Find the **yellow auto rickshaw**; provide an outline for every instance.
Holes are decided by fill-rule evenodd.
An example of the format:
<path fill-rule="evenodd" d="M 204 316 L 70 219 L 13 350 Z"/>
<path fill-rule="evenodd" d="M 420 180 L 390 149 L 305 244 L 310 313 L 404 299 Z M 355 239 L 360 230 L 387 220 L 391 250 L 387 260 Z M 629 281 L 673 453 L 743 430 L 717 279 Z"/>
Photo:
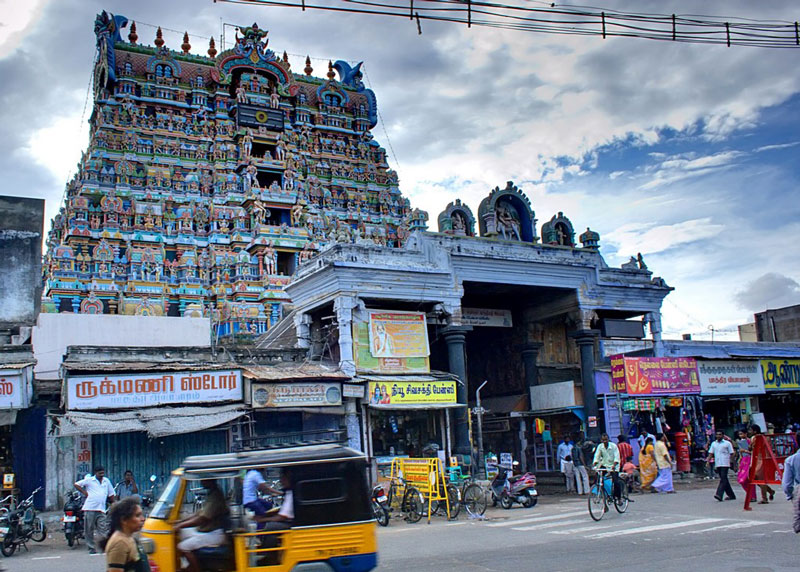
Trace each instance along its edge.
<path fill-rule="evenodd" d="M 197 492 L 201 481 L 215 479 L 227 494 L 230 510 L 230 523 L 225 542 L 219 545 L 203 568 L 214 572 L 243 571 L 338 571 L 358 572 L 371 570 L 377 566 L 376 523 L 374 519 L 366 477 L 366 460 L 363 454 L 342 446 L 330 444 L 189 457 L 174 472 L 142 528 L 141 537 L 154 572 L 174 572 L 179 569 L 178 535 L 173 525 L 198 509 L 202 501 Z M 286 530 L 258 531 L 252 517 L 241 505 L 237 493 L 242 473 L 250 469 L 291 471 L 294 518 Z"/>

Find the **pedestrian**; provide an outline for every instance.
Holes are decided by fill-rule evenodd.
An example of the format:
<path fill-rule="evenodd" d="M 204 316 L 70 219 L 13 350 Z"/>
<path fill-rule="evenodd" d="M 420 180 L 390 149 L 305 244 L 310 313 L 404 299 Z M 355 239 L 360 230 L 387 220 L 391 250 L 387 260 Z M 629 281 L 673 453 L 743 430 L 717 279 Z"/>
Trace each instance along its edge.
<path fill-rule="evenodd" d="M 775 492 L 769 485 L 765 484 L 758 484 L 761 494 L 761 499 L 758 504 L 768 504 L 770 500 L 774 500 L 774 496 Z M 758 436 L 763 437 L 761 429 L 758 425 L 752 425 L 751 427 L 753 435 L 751 441 Z M 774 425 L 772 429 L 774 431 Z M 768 426 L 772 424 L 768 424 Z"/>
<path fill-rule="evenodd" d="M 654 438 L 648 437 L 645 442 L 644 447 L 641 448 L 639 454 L 639 462 L 640 484 L 642 491 L 649 490 L 656 477 L 658 472 L 654 450 Z"/>
<path fill-rule="evenodd" d="M 639 446 L 640 450 L 644 448 L 647 438 L 651 438 L 654 444 L 657 438 L 652 434 L 644 427 L 641 427 L 639 436 L 637 439 Z"/>
<path fill-rule="evenodd" d="M 133 535 L 142 529 L 145 519 L 142 508 L 135 496 L 129 496 L 114 505 L 109 512 L 111 536 L 98 540 L 98 547 L 106 553 L 107 572 L 150 572 L 149 560 L 142 546 Z"/>
<path fill-rule="evenodd" d="M 582 496 L 589 493 L 589 482 L 588 473 L 586 467 L 586 457 L 584 449 L 584 437 L 582 431 L 575 436 L 575 444 L 572 450 L 572 459 L 575 473 L 577 493 Z"/>
<path fill-rule="evenodd" d="M 782 488 L 788 500 L 793 501 L 794 514 L 793 521 L 793 529 L 795 533 L 800 533 L 800 488 L 797 487 L 800 485 L 800 450 L 799 450 L 784 460 L 784 472 L 782 482 Z"/>
<path fill-rule="evenodd" d="M 565 461 L 566 457 L 571 456 L 573 446 L 569 441 L 568 436 L 563 436 L 560 443 L 557 448 L 556 457 L 560 472 L 565 476 L 565 481 L 567 493 L 571 491 L 571 484 L 567 478 L 566 473 Z"/>
<path fill-rule="evenodd" d="M 714 498 L 722 503 L 724 495 L 729 500 L 736 500 L 735 495 L 728 479 L 728 474 L 731 464 L 731 459 L 734 454 L 734 449 L 730 442 L 724 439 L 724 435 L 721 430 L 717 430 L 715 436 L 715 440 L 709 448 L 709 462 L 713 461 L 715 470 L 718 475 L 720 480 Z"/>
<path fill-rule="evenodd" d="M 655 445 L 655 457 L 658 470 L 658 475 L 656 479 L 652 484 L 652 488 L 658 492 L 675 493 L 672 477 L 672 459 L 668 451 L 666 434 L 658 433 Z"/>
<path fill-rule="evenodd" d="M 127 469 L 124 474 L 124 479 L 116 486 L 116 495 L 117 499 L 121 499 L 134 496 L 138 503 L 142 501 L 139 495 L 139 491 L 138 486 L 130 469 Z"/>
<path fill-rule="evenodd" d="M 623 434 L 618 435 L 618 441 L 617 445 L 619 452 L 621 465 L 625 466 L 624 465 L 633 458 L 633 451 L 631 446 L 628 442 L 627 437 Z"/>
<path fill-rule="evenodd" d="M 105 467 L 97 465 L 94 469 L 94 474 L 74 483 L 75 488 L 86 498 L 82 508 L 84 515 L 84 530 L 87 546 L 90 554 L 97 554 L 94 536 L 97 529 L 98 519 L 105 514 L 108 503 L 113 503 L 115 499 L 114 489 L 111 482 L 105 475 Z"/>
<path fill-rule="evenodd" d="M 751 461 L 750 437 L 753 433 L 750 427 L 747 432 L 739 431 L 738 445 L 740 458 L 737 476 L 737 480 L 743 488 L 745 492 L 745 497 L 744 510 L 748 511 L 752 510 L 749 506 L 751 502 L 756 500 L 756 496 L 755 485 L 751 485 L 749 476 Z"/>
<path fill-rule="evenodd" d="M 571 455 L 567 455 L 562 463 L 563 468 L 566 482 L 566 492 L 568 493 L 575 492 L 575 476 L 574 465 L 573 460 Z"/>

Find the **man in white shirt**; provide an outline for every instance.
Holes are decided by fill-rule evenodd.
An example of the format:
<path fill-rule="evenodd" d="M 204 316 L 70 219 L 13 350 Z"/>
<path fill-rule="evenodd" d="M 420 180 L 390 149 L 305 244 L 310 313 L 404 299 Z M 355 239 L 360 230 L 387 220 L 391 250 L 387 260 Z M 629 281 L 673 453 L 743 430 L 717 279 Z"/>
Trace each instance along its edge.
<path fill-rule="evenodd" d="M 730 442 L 724 439 L 724 433 L 720 430 L 716 430 L 716 439 L 709 448 L 709 461 L 713 457 L 715 469 L 719 476 L 720 480 L 714 498 L 721 502 L 724 494 L 730 500 L 736 500 L 735 495 L 727 476 L 730 468 L 731 458 L 734 453 L 733 447 Z"/>
<path fill-rule="evenodd" d="M 73 484 L 86 498 L 82 508 L 84 514 L 85 538 L 90 554 L 96 554 L 94 535 L 97 528 L 98 517 L 105 514 L 107 504 L 115 501 L 114 487 L 109 479 L 105 477 L 105 468 L 97 465 L 94 469 L 94 476 L 89 476 Z"/>
<path fill-rule="evenodd" d="M 259 497 L 258 493 L 261 492 L 274 495 L 281 495 L 281 493 L 268 485 L 259 469 L 251 469 L 246 474 L 243 485 L 243 494 L 242 503 L 244 507 L 254 512 L 257 517 L 265 516 L 272 507 L 273 503 Z M 258 529 L 263 528 L 262 522 L 258 522 Z"/>

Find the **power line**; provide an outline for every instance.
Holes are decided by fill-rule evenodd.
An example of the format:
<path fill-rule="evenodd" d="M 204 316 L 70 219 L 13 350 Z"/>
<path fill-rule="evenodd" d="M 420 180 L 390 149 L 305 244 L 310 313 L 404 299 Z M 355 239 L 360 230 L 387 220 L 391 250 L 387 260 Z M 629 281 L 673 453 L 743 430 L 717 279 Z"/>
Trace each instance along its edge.
<path fill-rule="evenodd" d="M 410 0 L 406 3 L 397 1 L 332 0 L 327 4 L 315 4 L 302 0 L 218 0 L 227 3 L 283 7 L 408 18 L 413 21 L 426 20 L 521 31 L 563 35 L 576 35 L 608 37 L 626 37 L 686 43 L 773 48 L 800 48 L 800 26 L 798 22 L 743 19 L 734 20 L 711 16 L 627 13 L 590 7 L 562 6 L 554 3 L 540 7 L 468 0 Z"/>

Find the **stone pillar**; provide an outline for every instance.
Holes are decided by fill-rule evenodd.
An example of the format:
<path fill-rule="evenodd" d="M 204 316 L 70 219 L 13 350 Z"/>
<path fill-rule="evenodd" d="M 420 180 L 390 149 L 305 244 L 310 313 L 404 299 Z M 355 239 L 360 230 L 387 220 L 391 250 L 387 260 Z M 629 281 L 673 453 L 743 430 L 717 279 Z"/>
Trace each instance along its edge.
<path fill-rule="evenodd" d="M 338 297 L 334 303 L 334 309 L 338 326 L 340 358 L 339 367 L 343 373 L 351 377 L 355 376 L 356 372 L 353 350 L 352 325 L 353 319 L 353 309 L 358 306 L 357 299 L 353 297 Z"/>
<path fill-rule="evenodd" d="M 297 347 L 307 349 L 311 347 L 311 325 L 312 321 L 310 315 L 303 313 L 299 313 L 294 315 L 294 322 L 297 338 Z"/>
<path fill-rule="evenodd" d="M 581 364 L 581 377 L 583 389 L 584 410 L 587 422 L 587 437 L 596 443 L 600 441 L 600 430 L 598 417 L 599 413 L 594 375 L 594 354 L 595 344 L 599 331 L 588 329 L 582 329 L 571 334 L 579 347 Z M 591 428 L 589 421 L 593 416 L 597 421 L 596 426 Z"/>
<path fill-rule="evenodd" d="M 345 424 L 347 432 L 348 446 L 358 451 L 364 451 L 364 448 L 362 448 L 360 426 L 357 411 L 357 403 L 355 398 L 345 398 L 344 402 L 345 416 Z"/>
<path fill-rule="evenodd" d="M 447 345 L 448 355 L 449 371 L 462 381 L 457 386 L 457 402 L 465 406 L 454 409 L 455 436 L 454 449 L 457 454 L 471 454 L 469 436 L 467 371 L 466 354 L 466 328 L 450 326 L 442 331 Z"/>
<path fill-rule="evenodd" d="M 538 355 L 544 344 L 540 342 L 530 342 L 523 345 L 521 349 L 521 353 L 524 367 L 525 385 L 528 388 L 536 386 L 540 383 L 537 363 Z M 530 407 L 533 407 L 533 402 Z"/>
<path fill-rule="evenodd" d="M 662 333 L 661 320 L 661 316 L 660 312 L 655 311 L 646 314 L 645 318 L 649 325 L 654 347 L 653 348 L 655 357 L 663 357 L 663 345 L 661 333 Z"/>

